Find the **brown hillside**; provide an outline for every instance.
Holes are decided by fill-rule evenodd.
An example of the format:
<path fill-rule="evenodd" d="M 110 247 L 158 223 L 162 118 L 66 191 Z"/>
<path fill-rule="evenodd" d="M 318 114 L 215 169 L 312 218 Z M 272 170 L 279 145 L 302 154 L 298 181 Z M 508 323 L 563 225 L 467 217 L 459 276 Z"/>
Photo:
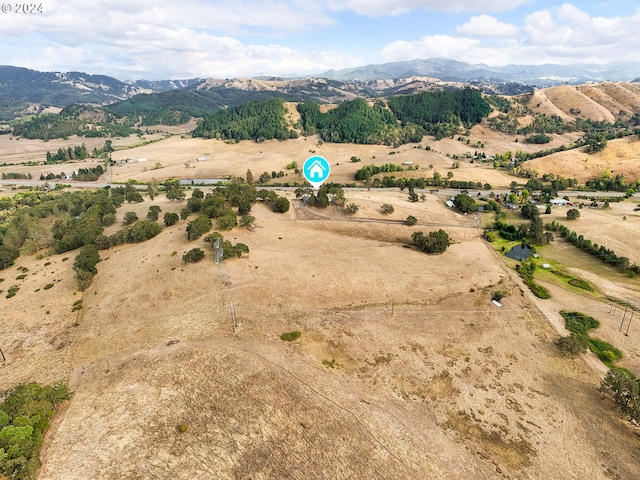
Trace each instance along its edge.
<path fill-rule="evenodd" d="M 612 140 L 607 143 L 607 147 L 603 151 L 593 154 L 587 154 L 581 149 L 575 149 L 557 153 L 541 158 L 528 161 L 523 163 L 523 168 L 536 170 L 539 174 L 552 173 L 567 178 L 575 178 L 581 183 L 595 178 L 599 178 L 604 171 L 608 171 L 614 174 L 623 174 L 630 182 L 640 178 L 640 140 L 635 136 Z"/>
<path fill-rule="evenodd" d="M 527 105 L 535 112 L 549 116 L 556 115 L 568 122 L 576 120 L 575 118 L 555 104 L 553 100 L 548 95 L 548 89 L 536 90 Z"/>
<path fill-rule="evenodd" d="M 624 120 L 626 115 L 620 115 L 620 111 L 624 110 L 627 116 L 640 111 L 640 85 L 634 83 L 620 82 L 604 82 L 602 83 L 583 86 L 585 93 L 602 105 L 609 108 L 612 114 Z M 595 95 L 591 95 L 585 90 L 597 91 L 603 94 L 599 96 Z"/>
<path fill-rule="evenodd" d="M 580 91 L 579 87 L 565 85 L 544 89 L 541 93 L 554 107 L 564 113 L 563 118 L 567 116 L 574 118 L 578 116 L 582 118 L 588 118 L 592 120 L 605 121 L 613 123 L 615 119 L 614 115 L 607 108 Z M 539 99 L 535 104 L 533 100 L 528 104 L 534 111 L 538 111 L 537 109 L 544 108 L 546 102 L 542 101 L 538 107 Z M 580 113 L 570 113 L 573 111 Z M 542 111 L 539 113 L 548 113 Z"/>

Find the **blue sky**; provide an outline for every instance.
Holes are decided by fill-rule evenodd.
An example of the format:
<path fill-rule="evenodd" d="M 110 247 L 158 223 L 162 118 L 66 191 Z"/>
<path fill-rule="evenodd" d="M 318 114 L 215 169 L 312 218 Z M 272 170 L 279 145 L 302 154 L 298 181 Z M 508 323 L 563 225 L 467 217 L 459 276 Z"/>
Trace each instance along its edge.
<path fill-rule="evenodd" d="M 226 78 L 264 75 L 317 74 L 327 70 L 420 58 L 449 58 L 474 64 L 483 63 L 490 65 L 555 63 L 559 64 L 640 61 L 640 8 L 635 0 L 603 0 L 563 2 L 550 0 L 175 0 L 42 0 L 42 13 L 17 13 L 16 4 L 0 1 L 0 64 L 20 66 L 46 71 L 78 71 L 115 76 L 120 79 L 159 79 L 205 77 Z"/>

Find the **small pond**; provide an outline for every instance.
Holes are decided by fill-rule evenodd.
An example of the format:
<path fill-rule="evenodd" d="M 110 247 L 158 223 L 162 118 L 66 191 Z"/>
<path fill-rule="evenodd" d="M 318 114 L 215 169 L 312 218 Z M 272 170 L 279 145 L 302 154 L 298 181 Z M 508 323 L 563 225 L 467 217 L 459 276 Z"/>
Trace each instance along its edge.
<path fill-rule="evenodd" d="M 506 255 L 508 257 L 518 261 L 525 261 L 531 254 L 531 248 L 527 245 L 523 244 L 521 245 L 517 245 L 512 248 Z"/>

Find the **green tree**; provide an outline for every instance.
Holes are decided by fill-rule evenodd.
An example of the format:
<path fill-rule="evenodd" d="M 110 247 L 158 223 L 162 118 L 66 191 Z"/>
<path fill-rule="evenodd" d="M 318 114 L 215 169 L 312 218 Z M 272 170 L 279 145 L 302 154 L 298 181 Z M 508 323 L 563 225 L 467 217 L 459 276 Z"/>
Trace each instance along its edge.
<path fill-rule="evenodd" d="M 6 245 L 0 245 L 0 271 L 13 265 L 15 261 L 20 255 L 18 248 L 13 247 Z"/>
<path fill-rule="evenodd" d="M 178 182 L 176 183 L 174 182 L 169 185 L 166 190 L 166 198 L 171 201 L 181 201 L 186 198 L 186 194 Z"/>
<path fill-rule="evenodd" d="M 133 184 L 129 182 L 125 186 L 125 200 L 129 203 L 139 203 L 143 201 L 141 193 L 137 190 Z"/>
<path fill-rule="evenodd" d="M 408 226 L 413 226 L 417 224 L 417 219 L 415 216 L 409 215 L 405 220 L 404 224 Z"/>
<path fill-rule="evenodd" d="M 164 217 L 164 222 L 165 226 L 171 226 L 175 224 L 179 221 L 179 215 L 173 212 L 165 212 Z"/>
<path fill-rule="evenodd" d="M 475 200 L 470 196 L 466 194 L 458 194 L 453 201 L 455 207 L 463 213 L 469 213 L 477 211 L 477 206 Z"/>
<path fill-rule="evenodd" d="M 420 250 L 426 253 L 437 253 L 435 254 L 443 253 L 450 245 L 450 240 L 448 234 L 443 230 L 441 229 L 436 232 L 431 232 L 426 236 L 420 231 L 412 233 L 412 238 L 414 243 Z"/>
<path fill-rule="evenodd" d="M 217 228 L 221 230 L 230 230 L 237 225 L 237 217 L 235 213 L 230 210 L 228 213 L 217 218 Z"/>
<path fill-rule="evenodd" d="M 152 221 L 157 221 L 159 217 L 159 213 L 161 212 L 161 208 L 159 206 L 155 205 L 151 205 L 149 208 L 146 218 Z"/>
<path fill-rule="evenodd" d="M 381 212 L 386 215 L 392 214 L 395 210 L 392 204 L 383 204 L 381 207 Z"/>
<path fill-rule="evenodd" d="M 100 256 L 97 249 L 96 245 L 87 245 L 81 249 L 76 258 L 73 267 L 75 271 L 82 270 L 92 273 L 93 275 L 97 274 L 97 270 L 96 265 L 100 260 Z"/>
<path fill-rule="evenodd" d="M 628 412 L 633 408 L 637 410 L 640 406 L 640 393 L 638 381 L 634 378 L 625 370 L 618 368 L 611 368 L 607 373 L 600 385 L 599 390 L 604 393 L 610 394 L 618 405 Z"/>
<path fill-rule="evenodd" d="M 187 234 L 187 239 L 190 241 L 194 240 L 200 237 L 205 233 L 206 233 L 212 228 L 212 224 L 210 219 L 205 215 L 200 215 L 195 219 L 189 222 L 186 228 Z"/>
<path fill-rule="evenodd" d="M 126 226 L 131 224 L 135 222 L 139 219 L 136 213 L 132 211 L 129 211 L 124 214 L 123 220 L 122 224 Z"/>
<path fill-rule="evenodd" d="M 285 197 L 278 196 L 273 203 L 272 206 L 273 211 L 277 213 L 284 213 L 288 211 L 290 207 L 290 203 L 288 199 Z"/>

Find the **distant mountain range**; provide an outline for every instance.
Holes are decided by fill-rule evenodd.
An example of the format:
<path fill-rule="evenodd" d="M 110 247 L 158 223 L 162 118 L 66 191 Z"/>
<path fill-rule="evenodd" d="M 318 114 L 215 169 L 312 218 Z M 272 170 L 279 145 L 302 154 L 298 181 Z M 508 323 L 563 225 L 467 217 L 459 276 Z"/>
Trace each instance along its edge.
<path fill-rule="evenodd" d="M 606 81 L 632 81 L 640 76 L 640 63 L 611 64 L 604 66 L 583 64 L 565 65 L 510 65 L 502 67 L 491 67 L 482 64 L 474 65 L 447 59 L 425 59 L 390 63 L 339 70 L 331 70 L 310 78 L 298 78 L 210 79 L 198 78 L 179 80 L 149 81 L 145 80 L 123 81 L 104 75 L 95 75 L 79 72 L 42 72 L 14 66 L 0 66 L 0 122 L 30 113 L 38 113 L 48 106 L 63 107 L 73 104 L 111 105 L 110 109 L 116 116 L 120 112 L 133 113 L 141 105 L 146 107 L 153 103 L 154 115 L 158 114 L 158 108 L 193 113 L 201 113 L 239 104 L 253 99 L 279 97 L 292 101 L 313 100 L 322 103 L 333 103 L 360 97 L 375 97 L 415 93 L 422 90 L 474 84 L 487 93 L 516 94 L 529 90 L 532 86 L 543 87 L 566 83 L 575 84 Z"/>
<path fill-rule="evenodd" d="M 574 84 L 608 81 L 632 81 L 640 76 L 640 62 L 611 63 L 606 65 L 582 64 L 558 65 L 554 64 L 532 65 L 511 65 L 492 67 L 482 64 L 473 65 L 453 60 L 432 58 L 389 63 L 338 70 L 330 70 L 320 75 L 326 78 L 343 81 L 364 81 L 421 76 L 437 78 L 443 81 L 504 83 L 513 82 L 540 87 L 546 87 L 565 83 Z"/>

